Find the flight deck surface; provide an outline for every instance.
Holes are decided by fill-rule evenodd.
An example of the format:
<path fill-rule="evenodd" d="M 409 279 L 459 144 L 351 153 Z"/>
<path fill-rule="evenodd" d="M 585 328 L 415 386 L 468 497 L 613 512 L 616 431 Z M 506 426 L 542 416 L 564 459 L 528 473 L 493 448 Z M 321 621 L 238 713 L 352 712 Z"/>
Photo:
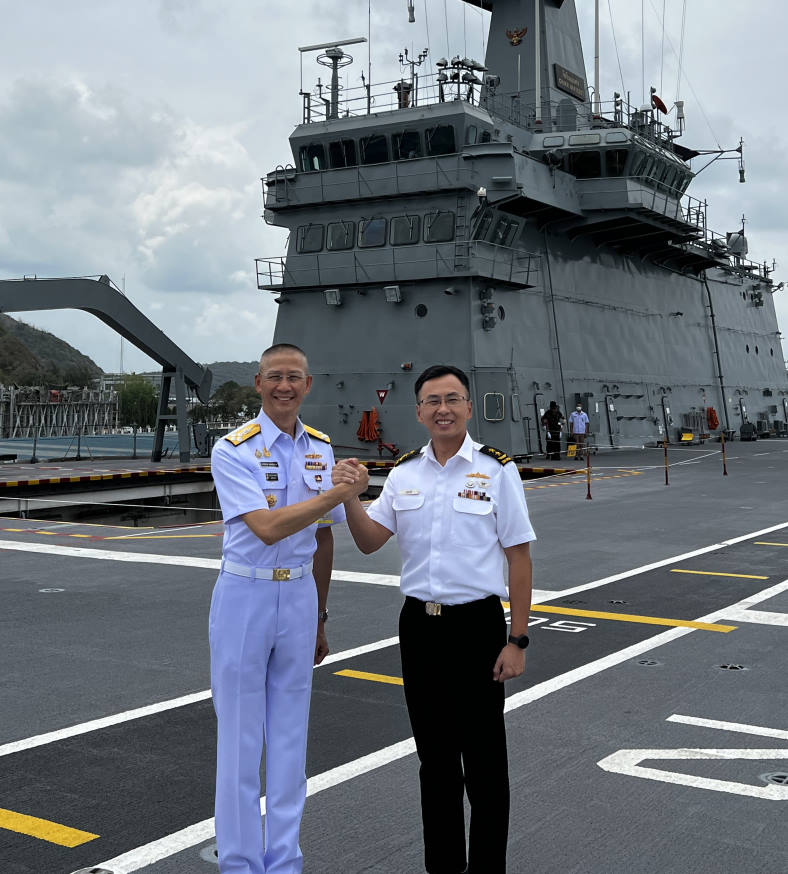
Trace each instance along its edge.
<path fill-rule="evenodd" d="M 788 714 L 784 656 L 788 633 L 788 511 L 785 500 L 788 441 L 729 445 L 726 478 L 715 446 L 670 450 L 670 486 L 665 486 L 661 450 L 594 458 L 590 502 L 582 473 L 523 483 L 538 540 L 533 546 L 535 591 L 526 673 L 507 685 L 507 719 L 512 797 L 509 874 L 705 872 L 772 874 L 788 871 Z M 221 524 L 211 516 L 205 523 L 165 528 L 132 528 L 0 518 L 3 696 L 0 718 L 0 859 L 9 874 L 64 874 L 97 867 L 118 874 L 187 874 L 218 871 L 212 856 L 215 722 L 208 688 L 207 613 L 221 553 Z M 422 871 L 417 763 L 402 693 L 397 638 L 399 553 L 393 540 L 374 556 L 359 555 L 344 528 L 338 528 L 327 630 L 332 653 L 315 671 L 310 724 L 307 803 L 301 832 L 306 874 L 401 874 Z"/>

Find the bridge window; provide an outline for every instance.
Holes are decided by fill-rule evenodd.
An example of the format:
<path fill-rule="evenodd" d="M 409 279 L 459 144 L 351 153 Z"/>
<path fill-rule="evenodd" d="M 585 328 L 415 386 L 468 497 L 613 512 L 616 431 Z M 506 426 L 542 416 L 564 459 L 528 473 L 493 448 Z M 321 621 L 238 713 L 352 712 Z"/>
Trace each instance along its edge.
<path fill-rule="evenodd" d="M 476 125 L 468 125 L 466 128 L 465 143 L 471 145 L 476 143 L 478 138 L 478 129 Z"/>
<path fill-rule="evenodd" d="M 330 251 L 339 251 L 353 248 L 355 235 L 355 223 L 352 221 L 342 221 L 328 224 L 327 229 L 327 233 L 326 248 Z"/>
<path fill-rule="evenodd" d="M 360 142 L 361 163 L 365 165 L 384 163 L 389 161 L 389 154 L 387 138 L 383 135 L 378 134 L 362 138 Z"/>
<path fill-rule="evenodd" d="M 455 229 L 455 214 L 451 211 L 438 211 L 426 214 L 424 221 L 424 241 L 429 243 L 446 242 L 454 239 Z"/>
<path fill-rule="evenodd" d="M 404 160 L 422 157 L 421 135 L 419 131 L 411 130 L 408 130 L 392 135 L 392 151 L 394 160 Z"/>
<path fill-rule="evenodd" d="M 506 217 L 501 217 L 495 225 L 491 238 L 491 242 L 497 245 L 506 246 L 510 246 L 513 241 L 520 224 L 516 221 Z"/>
<path fill-rule="evenodd" d="M 442 125 L 426 130 L 426 147 L 428 156 L 436 156 L 455 153 L 456 151 L 454 127 L 450 125 Z"/>
<path fill-rule="evenodd" d="M 373 218 L 363 220 L 359 222 L 359 247 L 364 248 L 379 247 L 385 245 L 386 241 L 386 232 L 387 220 L 384 218 Z"/>
<path fill-rule="evenodd" d="M 356 147 L 355 141 L 351 139 L 342 139 L 344 140 L 334 141 L 329 143 L 329 160 L 331 168 L 339 168 L 353 166 L 357 166 Z"/>
<path fill-rule="evenodd" d="M 303 172 L 311 172 L 326 169 L 325 150 L 324 145 L 319 143 L 314 143 L 306 146 L 302 146 L 299 151 L 299 159 L 300 167 Z"/>
<path fill-rule="evenodd" d="M 607 176 L 623 176 L 628 154 L 628 150 L 624 149 L 613 149 L 605 151 L 606 173 Z"/>
<path fill-rule="evenodd" d="M 395 246 L 415 244 L 419 242 L 420 234 L 420 221 L 419 216 L 413 215 L 391 217 L 390 224 L 390 243 Z"/>
<path fill-rule="evenodd" d="M 578 152 L 570 153 L 568 157 L 568 172 L 578 178 L 597 178 L 601 176 L 601 157 L 599 151 L 582 151 Z"/>
<path fill-rule="evenodd" d="M 309 225 L 297 227 L 296 248 L 298 253 L 310 253 L 322 251 L 323 246 L 324 226 L 321 224 L 309 224 Z"/>
<path fill-rule="evenodd" d="M 479 140 L 480 143 L 487 143 L 491 142 L 492 134 L 490 130 L 483 130 L 480 135 Z"/>

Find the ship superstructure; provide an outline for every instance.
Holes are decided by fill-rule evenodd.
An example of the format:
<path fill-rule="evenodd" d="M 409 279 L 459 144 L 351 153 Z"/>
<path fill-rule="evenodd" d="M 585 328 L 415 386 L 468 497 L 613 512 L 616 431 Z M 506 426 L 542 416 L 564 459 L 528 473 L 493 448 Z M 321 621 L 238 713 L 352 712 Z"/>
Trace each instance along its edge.
<path fill-rule="evenodd" d="M 589 96 L 574 0 L 465 0 L 493 12 L 485 64 L 457 56 L 438 60 L 436 76 L 417 75 L 422 58 L 400 57 L 406 74 L 394 82 L 341 91 L 338 71 L 351 60 L 344 43 L 313 47 L 331 72 L 331 85 L 303 95 L 303 120 L 290 137 L 292 158 L 263 178 L 266 221 L 290 230 L 286 257 L 257 259 L 258 287 L 275 292 L 279 306 L 275 342 L 295 342 L 308 352 L 315 383 L 304 407 L 304 419 L 329 432 L 337 446 L 372 457 L 418 445 L 424 438 L 413 413 L 413 382 L 422 368 L 437 362 L 453 363 L 470 373 L 476 438 L 519 456 L 542 450 L 541 414 L 551 399 L 565 409 L 584 404 L 597 445 L 622 446 L 658 439 L 739 429 L 744 422 L 780 432 L 788 421 L 788 387 L 774 307 L 772 267 L 748 261 L 744 231 L 718 235 L 707 227 L 706 202 L 686 193 L 694 175 L 689 162 L 699 154 L 676 142 L 683 131 L 683 104 L 670 113 L 657 95 L 639 108 L 617 93 L 609 105 Z"/>

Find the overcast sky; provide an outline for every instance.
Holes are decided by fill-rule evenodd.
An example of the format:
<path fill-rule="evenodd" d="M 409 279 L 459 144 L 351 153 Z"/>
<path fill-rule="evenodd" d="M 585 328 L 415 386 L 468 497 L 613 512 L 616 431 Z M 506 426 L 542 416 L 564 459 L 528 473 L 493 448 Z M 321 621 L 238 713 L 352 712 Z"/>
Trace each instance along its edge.
<path fill-rule="evenodd" d="M 284 234 L 263 224 L 260 176 L 291 159 L 287 138 L 300 117 L 298 46 L 367 34 L 368 0 L 28 0 L 0 1 L 0 278 L 108 274 L 135 304 L 197 361 L 253 360 L 271 339 L 276 312 L 270 293 L 257 291 L 253 258 L 283 254 Z M 733 147 L 744 137 L 747 185 L 739 185 L 735 162 L 718 162 L 701 174 L 688 191 L 709 203 L 709 226 L 720 233 L 736 229 L 745 213 L 751 258 L 778 262 L 776 278 L 788 280 L 786 183 L 788 116 L 784 109 L 784 44 L 788 5 L 779 0 L 744 5 L 740 0 L 687 0 L 683 79 L 677 91 L 677 56 L 681 42 L 682 0 L 601 0 L 603 100 L 622 85 L 611 33 L 612 12 L 624 83 L 637 104 L 641 99 L 641 8 L 645 8 L 646 85 L 655 84 L 669 108 L 678 94 L 686 103 L 687 130 L 682 143 L 697 148 Z M 372 0 L 373 82 L 398 77 L 397 55 L 405 45 L 418 51 L 429 43 L 433 58 L 458 53 L 481 58 L 489 16 L 457 0 L 416 0 L 416 24 L 408 24 L 406 0 Z M 77 311 L 13 314 L 66 339 L 110 372 L 120 368 L 120 338 L 93 317 Z M 588 79 L 593 80 L 593 1 L 578 0 Z M 124 370 L 149 370 L 153 362 L 125 343 Z M 367 63 L 365 46 L 354 46 L 356 61 L 347 74 L 352 86 Z M 788 333 L 788 289 L 775 296 L 781 328 Z M 324 71 L 306 54 L 304 82 L 309 87 Z M 666 20 L 663 56 L 662 9 Z"/>

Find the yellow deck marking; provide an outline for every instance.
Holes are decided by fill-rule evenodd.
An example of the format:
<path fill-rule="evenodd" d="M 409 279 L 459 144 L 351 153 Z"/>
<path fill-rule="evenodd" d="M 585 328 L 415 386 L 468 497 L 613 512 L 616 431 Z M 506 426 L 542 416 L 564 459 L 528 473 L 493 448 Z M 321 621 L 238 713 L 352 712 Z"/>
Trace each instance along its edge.
<path fill-rule="evenodd" d="M 766 545 L 784 547 L 788 547 L 788 543 L 772 542 L 756 541 L 755 544 L 758 545 Z"/>
<path fill-rule="evenodd" d="M 676 569 L 671 569 L 671 572 L 678 573 L 701 575 L 706 575 L 727 577 L 764 580 L 769 580 L 768 576 L 751 575 L 730 573 L 694 570 Z"/>
<path fill-rule="evenodd" d="M 675 627 L 688 627 L 698 629 L 726 633 L 736 629 L 736 626 L 707 623 L 687 620 L 680 620 L 631 614 L 614 613 L 566 608 L 547 605 L 535 605 L 530 609 L 534 612 L 552 613 L 610 620 Z"/>
<path fill-rule="evenodd" d="M 0 809 L 0 828 L 12 831 L 62 846 L 72 848 L 96 839 L 99 835 L 64 826 L 51 821 L 13 812 L 9 810 Z"/>
<path fill-rule="evenodd" d="M 382 683 L 403 686 L 403 678 L 359 671 L 351 670 L 336 671 L 334 675 L 348 677 Z"/>

